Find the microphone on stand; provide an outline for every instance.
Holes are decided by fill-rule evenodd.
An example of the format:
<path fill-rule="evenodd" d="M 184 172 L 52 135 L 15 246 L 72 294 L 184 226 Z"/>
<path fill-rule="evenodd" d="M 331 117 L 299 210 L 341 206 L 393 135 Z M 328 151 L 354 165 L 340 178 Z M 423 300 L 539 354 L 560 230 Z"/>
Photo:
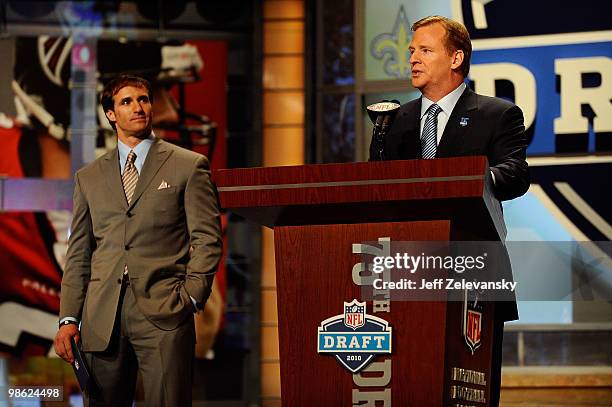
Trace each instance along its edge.
<path fill-rule="evenodd" d="M 400 102 L 396 100 L 385 100 L 367 106 L 367 113 L 374 125 L 370 150 L 370 161 L 381 161 L 386 159 L 385 148 L 385 138 L 400 107 Z"/>

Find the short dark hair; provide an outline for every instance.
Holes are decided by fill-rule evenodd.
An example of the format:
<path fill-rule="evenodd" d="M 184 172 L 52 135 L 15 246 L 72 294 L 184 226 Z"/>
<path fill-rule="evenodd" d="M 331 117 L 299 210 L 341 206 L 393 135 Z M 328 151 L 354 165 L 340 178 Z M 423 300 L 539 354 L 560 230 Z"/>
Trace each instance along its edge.
<path fill-rule="evenodd" d="M 105 113 L 109 110 L 114 110 L 114 103 L 113 98 L 123 87 L 130 86 L 137 87 L 146 89 L 148 94 L 149 100 L 153 102 L 153 91 L 150 82 L 143 78 L 137 76 L 125 75 L 120 75 L 107 83 L 103 89 L 100 98 L 100 102 Z M 116 130 L 115 122 L 107 118 L 112 128 Z"/>
<path fill-rule="evenodd" d="M 464 54 L 464 59 L 460 68 L 464 78 L 468 76 L 470 68 L 470 62 L 472 51 L 472 46 L 469 33 L 464 25 L 456 21 L 439 15 L 425 17 L 419 20 L 414 23 L 411 28 L 413 32 L 422 27 L 437 23 L 441 24 L 446 31 L 446 40 L 445 46 L 449 54 L 457 50 L 462 50 Z"/>

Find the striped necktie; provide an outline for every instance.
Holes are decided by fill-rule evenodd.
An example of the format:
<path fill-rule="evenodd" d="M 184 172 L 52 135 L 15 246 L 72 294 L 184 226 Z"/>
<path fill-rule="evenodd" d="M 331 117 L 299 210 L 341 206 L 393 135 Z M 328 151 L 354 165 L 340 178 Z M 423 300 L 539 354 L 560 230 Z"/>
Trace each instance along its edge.
<path fill-rule="evenodd" d="M 122 177 L 122 181 L 125 194 L 128 204 L 128 206 L 131 202 L 139 176 L 138 171 L 134 163 L 136 159 L 136 154 L 131 150 L 128 154 L 124 170 Z"/>
<path fill-rule="evenodd" d="M 442 110 L 438 104 L 432 104 L 427 111 L 427 116 L 421 136 L 422 158 L 427 159 L 435 158 L 437 147 L 437 131 L 438 121 L 437 116 Z"/>
<path fill-rule="evenodd" d="M 122 181 L 124 190 L 128 205 L 130 205 L 135 189 L 139 176 L 138 171 L 134 163 L 136 158 L 136 154 L 131 149 L 128 155 L 122 177 Z M 128 273 L 128 268 L 127 263 L 124 267 L 124 281 L 127 277 Z"/>

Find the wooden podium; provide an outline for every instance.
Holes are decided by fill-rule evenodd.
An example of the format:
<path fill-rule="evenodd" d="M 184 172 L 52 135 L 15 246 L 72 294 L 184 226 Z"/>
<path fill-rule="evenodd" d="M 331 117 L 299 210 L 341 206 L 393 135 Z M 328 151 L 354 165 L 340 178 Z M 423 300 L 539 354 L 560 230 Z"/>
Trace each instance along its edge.
<path fill-rule="evenodd" d="M 372 301 L 367 302 L 366 313 L 385 320 L 392 329 L 392 354 L 378 355 L 359 373 L 353 374 L 332 355 L 318 353 L 317 333 L 322 321 L 345 312 L 343 303 L 361 299 L 362 289 L 356 282 L 369 273 L 359 267 L 363 257 L 353 250 L 363 242 L 375 242 L 384 236 L 399 241 L 500 240 L 506 236 L 500 205 L 489 190 L 490 174 L 486 157 L 462 157 L 445 159 L 374 162 L 219 170 L 212 176 L 218 188 L 221 206 L 250 220 L 274 229 L 278 308 L 282 406 L 349 406 L 353 405 L 438 406 L 486 406 L 490 398 L 494 305 L 488 302 L 482 311 L 480 347 L 472 353 L 462 336 L 463 303 L 440 301 L 384 301 L 384 295 L 376 298 L 376 310 Z"/>

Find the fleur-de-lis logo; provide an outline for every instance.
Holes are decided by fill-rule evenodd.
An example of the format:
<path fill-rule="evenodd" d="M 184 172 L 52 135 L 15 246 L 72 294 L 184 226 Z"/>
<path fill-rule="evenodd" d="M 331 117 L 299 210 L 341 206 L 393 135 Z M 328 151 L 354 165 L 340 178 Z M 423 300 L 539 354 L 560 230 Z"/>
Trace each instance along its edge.
<path fill-rule="evenodd" d="M 384 33 L 377 36 L 372 40 L 370 48 L 371 55 L 376 59 L 384 60 L 384 70 L 387 75 L 400 78 L 405 78 L 409 77 L 411 70 L 408 53 L 410 26 L 403 6 L 400 6 L 394 25 L 393 29 L 391 33 Z"/>

